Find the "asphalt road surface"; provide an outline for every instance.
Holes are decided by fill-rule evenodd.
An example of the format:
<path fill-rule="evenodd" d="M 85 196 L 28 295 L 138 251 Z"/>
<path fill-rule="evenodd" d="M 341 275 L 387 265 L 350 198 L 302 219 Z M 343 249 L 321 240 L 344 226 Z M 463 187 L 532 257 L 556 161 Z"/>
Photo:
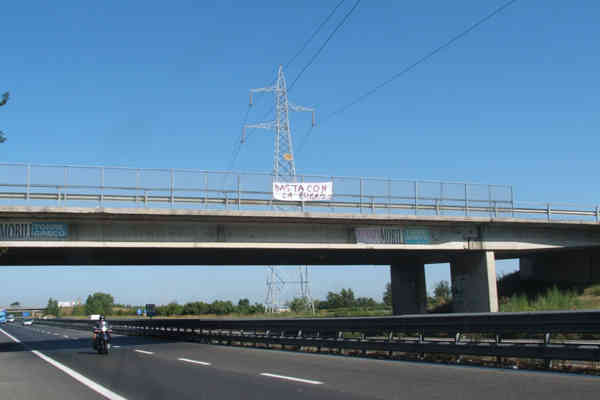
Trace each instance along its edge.
<path fill-rule="evenodd" d="M 16 324 L 0 325 L 0 399 L 114 399 L 273 399 L 284 400 L 307 399 L 471 399 L 484 400 L 525 399 L 529 400 L 568 399 L 598 399 L 600 395 L 600 378 L 548 372 L 535 372 L 397 361 L 376 360 L 327 355 L 167 341 L 141 337 L 114 336 L 110 355 L 98 355 L 91 347 L 91 333 L 41 325 L 24 326 Z"/>

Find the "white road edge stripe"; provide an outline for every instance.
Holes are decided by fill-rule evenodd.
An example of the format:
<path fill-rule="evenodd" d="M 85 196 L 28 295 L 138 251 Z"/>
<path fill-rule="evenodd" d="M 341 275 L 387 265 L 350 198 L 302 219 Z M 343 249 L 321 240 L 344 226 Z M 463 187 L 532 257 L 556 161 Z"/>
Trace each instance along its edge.
<path fill-rule="evenodd" d="M 153 352 L 141 350 L 136 349 L 135 351 L 140 353 L 147 354 L 151 355 L 155 353 Z"/>
<path fill-rule="evenodd" d="M 32 353 L 43 360 L 62 371 L 81 383 L 98 393 L 110 400 L 127 400 L 126 398 L 119 395 L 102 386 L 64 365 L 36 350 L 31 350 Z M 21 343 L 21 341 L 1 329 L 0 332 L 1 332 L 17 343 Z"/>
<path fill-rule="evenodd" d="M 298 378 L 292 377 L 273 374 L 267 373 L 260 373 L 260 375 L 270 377 L 282 379 L 299 382 L 304 383 L 319 385 L 319 384 L 323 384 L 323 382 L 317 381 Z"/>
<path fill-rule="evenodd" d="M 210 366 L 212 364 L 208 362 L 206 362 L 198 361 L 185 358 L 178 358 L 178 360 L 190 363 L 198 364 L 206 366 Z"/>

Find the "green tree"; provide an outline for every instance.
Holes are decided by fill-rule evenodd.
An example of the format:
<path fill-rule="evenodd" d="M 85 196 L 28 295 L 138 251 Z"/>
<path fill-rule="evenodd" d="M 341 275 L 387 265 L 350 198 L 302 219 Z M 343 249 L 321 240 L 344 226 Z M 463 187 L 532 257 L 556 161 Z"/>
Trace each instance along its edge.
<path fill-rule="evenodd" d="M 448 302 L 450 300 L 451 296 L 451 291 L 450 286 L 448 281 L 443 280 L 439 282 L 438 283 L 434 289 L 434 296 L 438 303 L 444 302 Z"/>
<path fill-rule="evenodd" d="M 371 309 L 377 307 L 377 303 L 373 298 L 367 297 L 360 297 L 356 299 L 356 307 L 368 309 L 367 308 Z"/>
<path fill-rule="evenodd" d="M 52 315 L 56 316 L 57 318 L 60 317 L 60 309 L 58 305 L 58 301 L 51 298 L 50 297 L 48 301 L 46 313 Z"/>
<path fill-rule="evenodd" d="M 105 293 L 97 292 L 88 296 L 86 301 L 85 308 L 85 312 L 87 315 L 96 314 L 108 315 L 112 315 L 113 311 L 114 303 L 114 299 L 112 295 Z"/>
<path fill-rule="evenodd" d="M 309 302 L 307 298 L 300 298 L 296 297 L 291 301 L 289 303 L 290 310 L 297 313 L 306 312 L 310 310 L 310 307 Z"/>
<path fill-rule="evenodd" d="M 391 307 L 392 307 L 392 294 L 391 283 L 388 282 L 386 285 L 385 291 L 383 295 L 383 302 L 386 306 Z"/>
<path fill-rule="evenodd" d="M 237 312 L 241 314 L 249 314 L 250 308 L 250 303 L 249 299 L 245 298 L 244 299 L 240 299 L 238 302 L 237 308 Z"/>

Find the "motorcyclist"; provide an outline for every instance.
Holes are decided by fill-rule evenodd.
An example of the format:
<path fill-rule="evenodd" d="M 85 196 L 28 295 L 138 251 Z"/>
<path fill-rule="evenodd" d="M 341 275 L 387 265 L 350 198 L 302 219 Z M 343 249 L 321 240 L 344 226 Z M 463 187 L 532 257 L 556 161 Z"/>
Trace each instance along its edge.
<path fill-rule="evenodd" d="M 110 335 L 112 331 L 112 330 L 109 325 L 104 316 L 105 315 L 101 315 L 98 320 L 98 321 L 94 327 L 93 334 L 93 348 L 97 350 L 97 335 L 102 332 L 102 328 L 105 327 L 110 341 Z"/>

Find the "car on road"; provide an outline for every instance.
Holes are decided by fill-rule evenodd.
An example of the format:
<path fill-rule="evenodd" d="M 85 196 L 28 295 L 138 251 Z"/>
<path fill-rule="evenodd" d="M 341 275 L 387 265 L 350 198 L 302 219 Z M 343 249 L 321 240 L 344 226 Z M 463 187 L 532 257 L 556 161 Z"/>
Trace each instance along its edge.
<path fill-rule="evenodd" d="M 15 322 L 15 318 L 13 314 L 9 314 L 6 318 L 8 323 L 9 321 L 10 323 Z"/>
<path fill-rule="evenodd" d="M 24 319 L 23 321 L 23 325 L 26 326 L 32 325 L 33 321 L 32 319 Z"/>

